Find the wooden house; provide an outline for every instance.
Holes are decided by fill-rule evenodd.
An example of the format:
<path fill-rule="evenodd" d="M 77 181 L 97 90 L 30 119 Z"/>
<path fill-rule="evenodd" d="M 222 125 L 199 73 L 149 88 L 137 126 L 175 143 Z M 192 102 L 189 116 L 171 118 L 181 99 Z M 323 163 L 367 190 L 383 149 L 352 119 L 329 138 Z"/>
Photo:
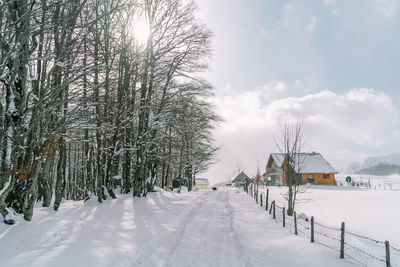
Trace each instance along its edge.
<path fill-rule="evenodd" d="M 320 153 L 311 152 L 313 153 L 300 153 L 293 155 L 290 157 L 283 153 L 271 153 L 266 168 L 266 175 L 268 176 L 277 183 L 288 184 L 288 177 L 295 179 L 302 184 L 322 184 L 335 185 L 335 176 L 336 172 L 333 168 Z"/>

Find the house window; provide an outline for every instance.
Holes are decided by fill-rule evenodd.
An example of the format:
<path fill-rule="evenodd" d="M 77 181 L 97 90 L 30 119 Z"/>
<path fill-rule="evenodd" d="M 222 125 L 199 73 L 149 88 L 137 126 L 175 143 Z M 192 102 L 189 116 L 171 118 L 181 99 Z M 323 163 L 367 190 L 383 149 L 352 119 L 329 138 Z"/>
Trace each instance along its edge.
<path fill-rule="evenodd" d="M 309 183 L 313 183 L 314 181 L 314 175 L 313 174 L 309 174 L 307 175 L 308 181 Z"/>
<path fill-rule="evenodd" d="M 328 179 L 330 178 L 330 175 L 328 174 L 323 174 L 323 178 Z"/>

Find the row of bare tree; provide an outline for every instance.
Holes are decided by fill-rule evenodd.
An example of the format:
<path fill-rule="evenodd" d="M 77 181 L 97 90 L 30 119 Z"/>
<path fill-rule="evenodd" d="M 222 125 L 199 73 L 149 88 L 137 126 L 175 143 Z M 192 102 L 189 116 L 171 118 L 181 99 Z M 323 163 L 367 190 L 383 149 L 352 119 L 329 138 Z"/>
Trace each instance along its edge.
<path fill-rule="evenodd" d="M 211 131 L 219 120 L 208 101 L 211 95 L 211 86 L 198 75 L 207 68 L 211 34 L 196 16 L 196 7 L 193 2 L 182 0 L 5 0 L 0 3 L 0 212 L 8 223 L 13 223 L 13 212 L 23 213 L 26 220 L 31 220 L 35 203 L 40 199 L 45 207 L 53 205 L 57 211 L 63 199 L 81 200 L 95 195 L 100 203 L 109 196 L 115 198 L 114 190 L 118 188 L 124 193 L 132 192 L 134 196 L 145 196 L 156 185 L 166 188 L 177 175 L 189 178 L 189 188 L 196 174 L 213 162 L 216 149 L 211 138 Z M 140 30 L 137 25 L 144 23 L 146 27 Z M 141 39 L 145 29 L 148 33 L 146 37 Z"/>

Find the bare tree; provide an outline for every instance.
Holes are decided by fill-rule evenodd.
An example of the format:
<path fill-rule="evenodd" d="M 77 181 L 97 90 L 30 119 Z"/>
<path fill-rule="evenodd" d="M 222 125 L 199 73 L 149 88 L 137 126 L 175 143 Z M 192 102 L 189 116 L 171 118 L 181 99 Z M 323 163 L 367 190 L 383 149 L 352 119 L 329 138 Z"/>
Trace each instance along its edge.
<path fill-rule="evenodd" d="M 284 154 L 284 159 L 282 164 L 283 174 L 283 181 L 288 189 L 287 194 L 284 196 L 287 202 L 287 214 L 292 217 L 294 210 L 298 193 L 302 192 L 300 187 L 301 183 L 301 170 L 306 162 L 306 158 L 303 152 L 304 146 L 305 146 L 303 132 L 302 123 L 299 117 L 291 120 L 286 116 L 284 124 L 281 128 L 281 133 L 279 137 L 273 139 L 280 152 Z"/>

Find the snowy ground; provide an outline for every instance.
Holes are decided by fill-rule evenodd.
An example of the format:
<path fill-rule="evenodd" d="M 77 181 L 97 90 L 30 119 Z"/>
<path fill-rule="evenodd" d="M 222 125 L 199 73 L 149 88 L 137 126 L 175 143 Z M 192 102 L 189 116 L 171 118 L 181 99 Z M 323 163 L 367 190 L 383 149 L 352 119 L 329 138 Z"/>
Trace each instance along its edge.
<path fill-rule="evenodd" d="M 241 191 L 233 189 L 215 191 L 205 190 L 181 194 L 162 191 L 150 194 L 148 198 L 134 199 L 127 196 L 119 196 L 117 200 L 111 200 L 101 204 L 91 200 L 87 203 L 79 202 L 65 202 L 57 213 L 48 208 L 36 208 L 32 222 L 26 222 L 17 217 L 17 224 L 13 226 L 0 225 L 0 260 L 1 266 L 181 266 L 340 266 L 355 265 L 350 259 L 340 260 L 335 252 L 317 244 L 313 244 L 303 237 L 293 235 L 289 229 L 281 227 L 264 209 L 256 205 L 253 198 Z"/>
<path fill-rule="evenodd" d="M 309 217 L 314 216 L 316 221 L 323 226 L 316 225 L 316 230 L 323 234 L 327 234 L 328 238 L 321 236 L 320 240 L 337 249 L 340 247 L 338 241 L 329 238 L 340 238 L 340 227 L 342 222 L 346 222 L 346 231 L 378 241 L 378 243 L 365 238 L 360 238 L 354 235 L 346 234 L 346 239 L 351 241 L 354 246 L 378 258 L 378 259 L 359 253 L 361 255 L 356 255 L 355 250 L 348 246 L 346 250 L 351 255 L 355 255 L 367 266 L 382 266 L 385 255 L 385 246 L 382 242 L 390 240 L 392 264 L 394 266 L 400 266 L 400 233 L 399 229 L 400 221 L 399 205 L 400 201 L 400 191 L 381 188 L 376 190 L 362 188 L 326 186 L 312 186 L 304 193 L 299 195 L 299 200 L 295 208 L 297 214 L 304 213 Z M 270 201 L 275 200 L 279 206 L 285 206 L 284 196 L 287 191 L 286 187 L 270 187 L 269 192 Z M 376 184 L 380 183 L 383 184 L 389 182 L 383 178 L 370 176 L 371 183 Z M 400 181 L 393 179 L 392 184 L 399 183 Z M 261 189 L 264 193 L 265 199 L 265 189 Z"/>

